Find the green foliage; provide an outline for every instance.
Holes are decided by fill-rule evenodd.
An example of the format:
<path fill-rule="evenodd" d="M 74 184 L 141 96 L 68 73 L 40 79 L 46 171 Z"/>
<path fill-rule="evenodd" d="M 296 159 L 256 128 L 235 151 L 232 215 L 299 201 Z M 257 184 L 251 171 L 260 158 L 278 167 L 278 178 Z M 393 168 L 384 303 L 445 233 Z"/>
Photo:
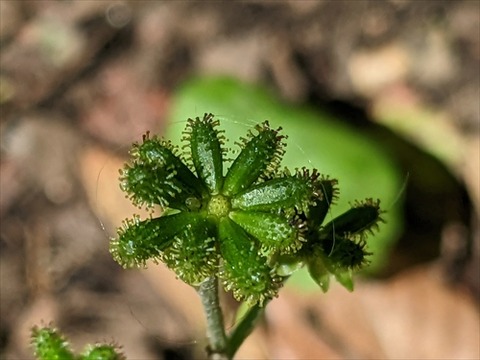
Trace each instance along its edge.
<path fill-rule="evenodd" d="M 87 345 L 84 351 L 80 355 L 75 355 L 71 349 L 69 343 L 61 333 L 56 329 L 50 326 L 45 326 L 40 328 L 35 326 L 32 330 L 32 344 L 35 356 L 38 360 L 124 360 L 125 358 L 116 345 L 112 344 L 103 344 Z"/>
<path fill-rule="evenodd" d="M 337 196 L 336 181 L 320 174 L 316 169 L 298 169 L 294 172 L 278 169 L 285 151 L 285 136 L 281 134 L 281 128 L 272 129 L 267 121 L 258 125 L 238 142 L 241 150 L 227 170 L 225 156 L 229 151 L 223 133 L 218 128 L 221 124 L 210 114 L 205 114 L 203 118 L 189 119 L 183 136 L 184 148 L 190 150 L 181 155 L 179 149 L 167 141 L 146 135 L 141 144 L 134 144 L 130 159 L 121 172 L 121 187 L 136 205 L 149 207 L 159 204 L 165 213 L 157 218 L 126 220 L 111 243 L 111 251 L 115 260 L 125 267 L 144 265 L 148 259 L 165 262 L 185 283 L 197 286 L 209 278 L 218 277 L 227 291 L 231 291 L 237 300 L 261 306 L 277 295 L 278 291 L 290 274 L 285 269 L 297 269 L 303 265 L 307 266 L 313 278 L 325 291 L 328 287 L 327 279 L 331 274 L 347 288 L 352 289 L 351 273 L 367 265 L 365 243 L 366 235 L 376 228 L 380 218 L 379 201 L 367 200 L 357 203 L 349 210 L 324 225 L 324 220 Z"/>

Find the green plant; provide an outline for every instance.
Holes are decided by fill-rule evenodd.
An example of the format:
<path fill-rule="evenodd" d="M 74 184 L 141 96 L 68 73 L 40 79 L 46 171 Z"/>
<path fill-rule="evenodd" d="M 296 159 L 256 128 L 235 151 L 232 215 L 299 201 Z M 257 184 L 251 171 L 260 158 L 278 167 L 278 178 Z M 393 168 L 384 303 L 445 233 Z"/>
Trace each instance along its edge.
<path fill-rule="evenodd" d="M 303 165 L 321 170 L 322 174 L 332 174 L 341 186 L 341 195 L 330 209 L 328 217 L 336 217 L 350 208 L 350 202 L 354 199 L 364 199 L 373 195 L 382 200 L 382 208 L 388 208 L 388 222 L 381 227 L 382 231 L 369 238 L 368 249 L 373 253 L 369 257 L 370 265 L 361 272 L 371 274 L 381 274 L 390 261 L 390 254 L 403 231 L 403 200 L 398 193 L 404 184 L 405 176 L 399 169 L 395 160 L 389 156 L 389 152 L 377 141 L 374 128 L 369 130 L 346 125 L 345 120 L 317 106 L 287 104 L 264 87 L 242 82 L 234 78 L 220 76 L 192 77 L 180 85 L 176 90 L 171 107 L 169 125 L 164 136 L 176 144 L 182 146 L 181 138 L 186 119 L 195 114 L 214 113 L 216 119 L 220 119 L 222 128 L 231 140 L 237 139 L 261 119 L 268 119 L 272 127 L 276 128 L 282 126 L 282 134 L 288 134 L 288 148 L 282 159 L 282 165 L 292 169 Z M 302 291 L 317 291 L 315 282 L 310 279 L 306 268 L 296 272 L 288 282 L 292 286 Z"/>
<path fill-rule="evenodd" d="M 162 208 L 162 215 L 141 220 L 138 216 L 125 220 L 111 244 L 111 252 L 115 260 L 125 268 L 145 266 L 147 260 L 161 261 L 174 271 L 180 279 L 197 289 L 205 309 L 207 321 L 208 351 L 211 358 L 232 358 L 243 341 L 253 329 L 256 320 L 270 300 L 278 295 L 279 290 L 293 272 L 303 266 L 307 266 L 309 273 L 324 291 L 328 291 L 330 276 L 334 277 L 349 290 L 353 290 L 352 273 L 368 265 L 365 237 L 377 227 L 381 213 L 379 202 L 369 199 L 354 203 L 351 209 L 324 224 L 332 205 L 338 196 L 337 182 L 313 169 L 300 168 L 293 171 L 281 168 L 281 160 L 285 152 L 285 136 L 281 134 L 281 128 L 272 129 L 267 121 L 258 125 L 239 141 L 240 151 L 234 159 L 219 124 L 212 114 L 205 114 L 203 118 L 189 119 L 183 137 L 185 145 L 182 149 L 163 139 L 145 134 L 142 143 L 133 145 L 130 162 L 121 170 L 121 187 L 135 205 L 152 209 L 156 204 Z M 247 303 L 249 310 L 230 333 L 226 335 L 218 293 L 219 281 L 226 292 L 231 292 L 236 300 Z"/>
<path fill-rule="evenodd" d="M 62 334 L 58 332 L 58 330 L 51 326 L 45 326 L 41 328 L 35 326 L 32 330 L 32 345 L 35 350 L 35 355 L 37 359 L 44 360 L 124 360 L 125 358 L 116 344 L 103 344 L 87 345 L 83 352 L 77 355 L 73 353 L 68 342 Z"/>

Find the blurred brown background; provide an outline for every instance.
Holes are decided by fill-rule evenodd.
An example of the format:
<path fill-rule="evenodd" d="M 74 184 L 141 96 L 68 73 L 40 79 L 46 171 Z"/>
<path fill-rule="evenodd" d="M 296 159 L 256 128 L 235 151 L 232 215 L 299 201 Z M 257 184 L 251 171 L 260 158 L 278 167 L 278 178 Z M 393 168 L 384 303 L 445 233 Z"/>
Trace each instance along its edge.
<path fill-rule="evenodd" d="M 410 176 L 405 195 L 405 230 L 387 269 L 375 278 L 361 279 L 352 295 L 336 285 L 326 296 L 318 292 L 304 294 L 288 286 L 269 306 L 262 324 L 239 351 L 238 358 L 330 359 L 361 358 L 479 359 L 479 239 L 480 181 L 479 114 L 480 6 L 478 1 L 248 1 L 244 2 L 130 1 L 1 1 L 0 6 L 0 40 L 1 170 L 0 174 L 1 266 L 0 358 L 5 359 L 30 359 L 29 332 L 31 325 L 52 322 L 70 336 L 77 351 L 87 342 L 114 340 L 123 346 L 128 359 L 201 359 L 205 342 L 202 311 L 194 291 L 176 280 L 173 274 L 159 265 L 140 271 L 123 271 L 108 254 L 108 238 L 122 219 L 137 211 L 126 203 L 118 189 L 117 176 L 129 145 L 147 130 L 158 132 L 164 130 L 175 89 L 191 76 L 223 74 L 273 89 L 285 103 L 315 105 L 336 113 L 354 126 L 387 128 L 403 147 L 394 156 Z M 422 182 L 430 170 L 441 174 L 439 182 Z"/>

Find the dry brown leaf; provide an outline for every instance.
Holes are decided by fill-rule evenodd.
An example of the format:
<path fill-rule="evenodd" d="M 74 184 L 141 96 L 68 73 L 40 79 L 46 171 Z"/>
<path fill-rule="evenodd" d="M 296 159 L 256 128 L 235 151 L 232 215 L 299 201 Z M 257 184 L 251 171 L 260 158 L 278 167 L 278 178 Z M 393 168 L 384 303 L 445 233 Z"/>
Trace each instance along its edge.
<path fill-rule="evenodd" d="M 282 344 L 285 351 L 290 351 L 291 347 L 300 347 L 303 339 L 303 348 L 312 349 L 311 337 L 321 338 L 336 352 L 343 358 L 382 359 L 476 359 L 480 357 L 480 333 L 478 308 L 467 294 L 460 290 L 449 287 L 442 282 L 439 269 L 434 265 L 413 269 L 387 281 L 360 282 L 353 293 L 349 293 L 336 284 L 327 294 L 313 294 L 304 299 L 282 293 L 279 302 L 273 302 L 269 311 L 269 318 L 272 325 L 288 322 L 283 338 L 284 343 L 293 341 L 293 345 Z M 295 333 L 299 331 L 306 332 L 300 339 L 285 335 L 291 332 Z M 278 350 L 279 344 L 274 338 L 271 345 Z M 319 352 L 317 358 L 331 358 Z M 290 357 L 301 354 L 289 352 Z M 276 357 L 283 354 L 275 352 Z"/>

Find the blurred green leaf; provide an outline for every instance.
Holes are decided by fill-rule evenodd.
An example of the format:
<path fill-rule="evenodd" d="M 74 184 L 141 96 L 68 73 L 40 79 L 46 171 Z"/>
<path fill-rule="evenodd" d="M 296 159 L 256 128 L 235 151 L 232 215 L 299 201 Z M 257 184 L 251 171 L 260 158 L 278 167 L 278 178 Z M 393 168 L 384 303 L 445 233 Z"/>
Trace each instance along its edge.
<path fill-rule="evenodd" d="M 303 106 L 293 106 L 282 103 L 266 90 L 228 78 L 201 78 L 190 80 L 179 88 L 175 96 L 171 114 L 171 122 L 166 137 L 180 143 L 180 140 L 186 119 L 212 112 L 221 122 L 220 128 L 226 130 L 227 145 L 238 152 L 239 148 L 234 144 L 252 125 L 268 119 L 272 127 L 282 126 L 283 134 L 288 136 L 286 152 L 282 165 L 292 169 L 304 166 L 317 168 L 321 172 L 339 180 L 339 200 L 325 220 L 327 222 L 337 215 L 349 209 L 350 203 L 367 198 L 380 198 L 382 208 L 388 211 L 383 217 L 387 223 L 380 226 L 380 232 L 368 238 L 368 249 L 375 254 L 371 257 L 372 263 L 367 271 L 372 272 L 379 271 L 388 259 L 389 250 L 397 239 L 402 226 L 401 215 L 401 201 L 397 201 L 403 179 L 401 174 L 392 161 L 372 138 L 357 129 L 353 129 L 329 114 Z"/>

